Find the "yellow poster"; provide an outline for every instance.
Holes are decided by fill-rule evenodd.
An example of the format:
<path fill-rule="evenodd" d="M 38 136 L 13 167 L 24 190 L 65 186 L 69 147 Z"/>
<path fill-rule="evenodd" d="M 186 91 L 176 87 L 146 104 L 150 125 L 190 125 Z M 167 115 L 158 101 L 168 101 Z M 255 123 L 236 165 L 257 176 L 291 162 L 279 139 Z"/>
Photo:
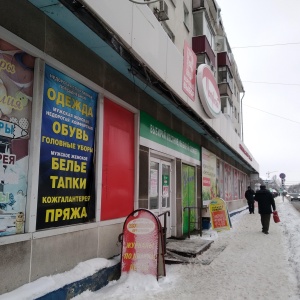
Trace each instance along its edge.
<path fill-rule="evenodd" d="M 212 200 L 209 205 L 209 209 L 210 213 L 212 228 L 218 231 L 225 230 L 223 229 L 229 230 L 230 228 L 230 221 L 225 201 L 222 199 L 217 197 Z"/>

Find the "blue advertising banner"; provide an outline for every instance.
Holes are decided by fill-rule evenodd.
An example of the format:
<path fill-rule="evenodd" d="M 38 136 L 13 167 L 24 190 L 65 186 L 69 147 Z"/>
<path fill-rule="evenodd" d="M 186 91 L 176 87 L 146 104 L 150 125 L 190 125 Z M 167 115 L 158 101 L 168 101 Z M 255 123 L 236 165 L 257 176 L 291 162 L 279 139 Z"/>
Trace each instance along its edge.
<path fill-rule="evenodd" d="M 94 139 L 96 123 L 96 107 L 98 94 L 92 90 L 46 64 L 45 69 L 43 103 L 41 141 L 37 220 L 36 229 L 42 229 L 91 221 L 94 217 L 94 208 L 95 204 L 93 175 L 94 171 Z"/>

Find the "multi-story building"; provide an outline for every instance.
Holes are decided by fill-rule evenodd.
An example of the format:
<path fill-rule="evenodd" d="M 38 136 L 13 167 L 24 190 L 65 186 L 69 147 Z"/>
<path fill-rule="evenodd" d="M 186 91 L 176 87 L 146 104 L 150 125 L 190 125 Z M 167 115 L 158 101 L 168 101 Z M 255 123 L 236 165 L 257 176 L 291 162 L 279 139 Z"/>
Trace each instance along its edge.
<path fill-rule="evenodd" d="M 0 294 L 44 276 L 69 270 L 81 261 L 96 257 L 108 258 L 121 252 L 117 242 L 127 215 L 137 208 L 148 209 L 165 221 L 166 237 L 184 237 L 187 233 L 189 222 L 187 211 L 192 207 L 193 229 L 202 230 L 201 218 L 209 201 L 216 197 L 224 198 L 229 211 L 245 206 L 244 192 L 253 177 L 258 175 L 258 165 L 243 141 L 242 126 L 242 100 L 244 89 L 223 26 L 220 10 L 216 1 L 167 0 L 163 1 L 103 0 L 1 0 L 0 5 L 1 10 L 0 31 L 0 168 L 1 179 L 0 202 L 0 248 L 2 257 L 0 269 L 5 271 L 0 284 Z"/>

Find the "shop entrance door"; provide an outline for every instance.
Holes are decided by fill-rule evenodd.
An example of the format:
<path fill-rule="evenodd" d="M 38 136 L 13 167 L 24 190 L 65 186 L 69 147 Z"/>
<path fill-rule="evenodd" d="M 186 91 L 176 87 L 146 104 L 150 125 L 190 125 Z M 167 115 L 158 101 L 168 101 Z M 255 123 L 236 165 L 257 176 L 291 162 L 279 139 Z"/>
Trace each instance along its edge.
<path fill-rule="evenodd" d="M 183 234 L 187 234 L 188 232 L 189 224 L 190 226 L 190 231 L 193 231 L 195 228 L 196 222 L 195 224 L 197 211 L 195 208 L 196 206 L 195 182 L 195 167 L 183 164 L 182 167 L 182 206 L 184 210 L 183 211 Z M 189 217 L 189 209 L 187 209 L 187 207 L 193 207 L 193 209 L 191 208 L 190 211 L 190 220 Z"/>
<path fill-rule="evenodd" d="M 160 219 L 162 227 L 164 227 L 164 218 L 166 218 L 166 236 L 167 238 L 171 236 L 171 181 L 171 163 L 157 158 L 152 157 L 150 160 L 149 188 L 149 208 L 152 212 L 158 216 L 160 215 L 159 219 Z M 170 212 L 169 216 L 167 212 Z M 165 216 L 161 215 L 165 213 Z"/>

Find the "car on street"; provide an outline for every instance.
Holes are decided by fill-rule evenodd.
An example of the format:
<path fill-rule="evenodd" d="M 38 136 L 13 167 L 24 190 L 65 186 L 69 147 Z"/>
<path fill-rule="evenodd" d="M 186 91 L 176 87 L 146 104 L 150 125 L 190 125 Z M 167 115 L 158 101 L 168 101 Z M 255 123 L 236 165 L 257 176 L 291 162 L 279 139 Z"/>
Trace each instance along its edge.
<path fill-rule="evenodd" d="M 269 189 L 272 194 L 274 198 L 280 195 L 278 194 L 280 193 L 276 192 L 278 191 L 272 188 L 271 188 Z"/>
<path fill-rule="evenodd" d="M 291 201 L 297 200 L 300 201 L 300 193 L 288 193 L 289 196 Z"/>

